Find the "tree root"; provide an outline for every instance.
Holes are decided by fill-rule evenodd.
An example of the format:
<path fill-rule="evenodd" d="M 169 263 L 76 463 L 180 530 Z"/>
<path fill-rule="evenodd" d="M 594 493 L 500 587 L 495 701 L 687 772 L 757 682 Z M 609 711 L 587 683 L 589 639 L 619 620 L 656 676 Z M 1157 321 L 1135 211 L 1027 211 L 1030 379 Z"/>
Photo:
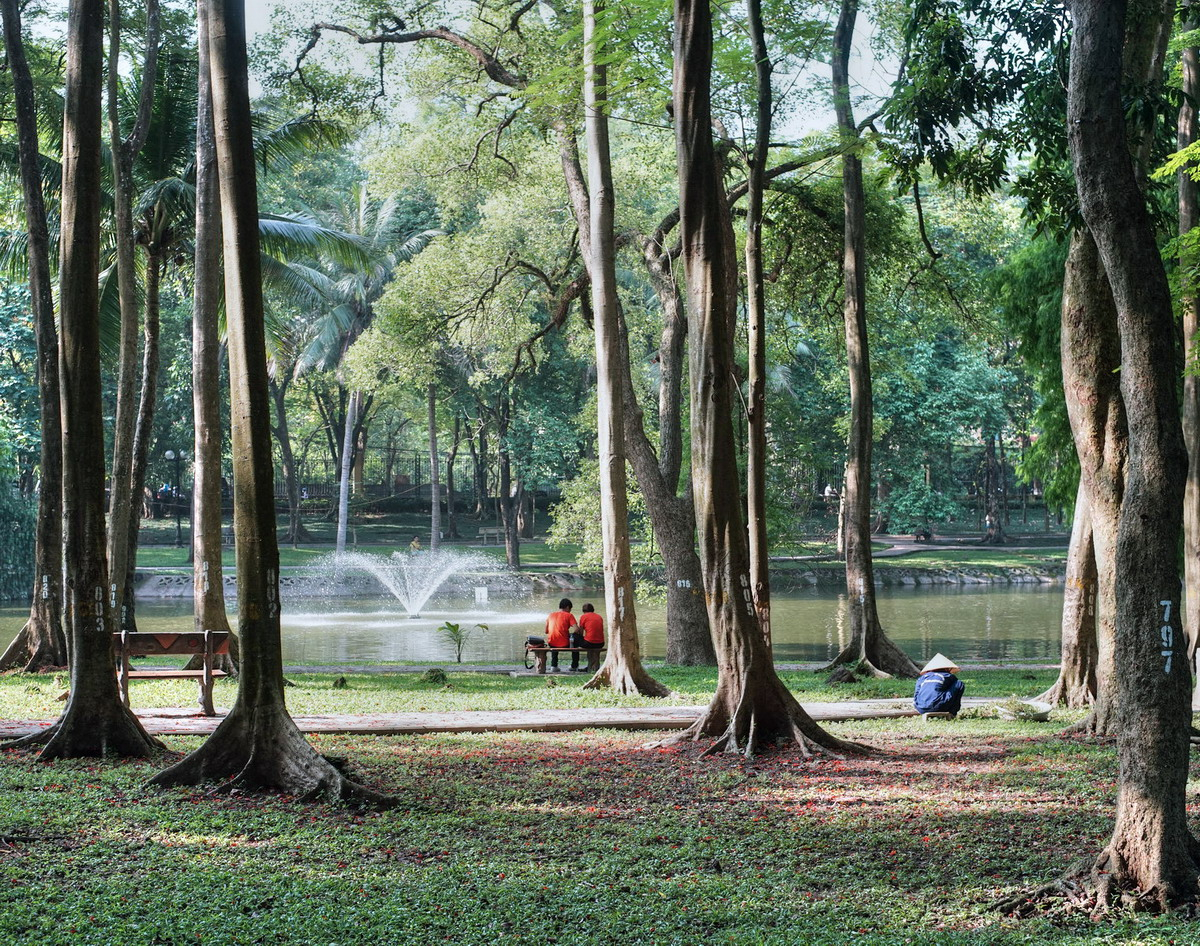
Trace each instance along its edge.
<path fill-rule="evenodd" d="M 69 758 L 90 757 L 102 758 L 112 755 L 130 758 L 149 758 L 169 751 L 164 743 L 146 733 L 136 715 L 119 703 L 117 710 L 98 719 L 91 716 L 85 719 L 69 711 L 52 725 L 43 730 L 0 744 L 0 750 L 41 748 L 40 759 L 44 761 Z"/>
<path fill-rule="evenodd" d="M 377 808 L 395 807 L 400 799 L 367 788 L 344 775 L 345 761 L 332 761 L 319 754 L 305 739 L 285 711 L 256 714 L 241 711 L 236 707 L 199 749 L 149 779 L 149 787 L 164 788 L 214 783 L 213 794 L 274 791 L 293 796 L 305 801 L 322 799 L 337 800 Z"/>
<path fill-rule="evenodd" d="M 47 632 L 38 633 L 31 618 L 21 629 L 0 657 L 0 672 L 15 671 L 34 673 L 64 670 L 67 662 L 65 641 L 60 630 L 55 634 L 50 632 L 51 639 L 47 640 Z"/>
<path fill-rule="evenodd" d="M 1187 891 L 1165 881 L 1147 890 L 1137 889 L 1127 882 L 1107 850 L 1096 859 L 1084 859 L 1076 864 L 1055 881 L 1001 900 L 992 905 L 993 910 L 1018 919 L 1024 919 L 1036 913 L 1054 915 L 1085 914 L 1091 917 L 1122 911 L 1146 913 L 1177 913 L 1192 919 L 1200 915 L 1200 890 L 1194 882 Z"/>
<path fill-rule="evenodd" d="M 591 679 L 583 685 L 582 689 L 600 689 L 611 688 L 614 692 L 624 695 L 637 695 L 658 698 L 670 697 L 672 691 L 645 671 L 639 663 L 635 668 L 627 662 L 615 660 L 610 657 Z"/>

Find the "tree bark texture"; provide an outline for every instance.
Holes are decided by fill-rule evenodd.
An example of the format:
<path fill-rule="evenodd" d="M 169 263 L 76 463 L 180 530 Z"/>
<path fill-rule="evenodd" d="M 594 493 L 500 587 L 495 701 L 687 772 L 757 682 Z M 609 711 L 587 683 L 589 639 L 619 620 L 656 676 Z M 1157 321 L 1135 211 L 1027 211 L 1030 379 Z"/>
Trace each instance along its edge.
<path fill-rule="evenodd" d="M 361 393 L 355 389 L 350 395 L 343 427 L 343 438 L 339 466 L 339 488 L 338 513 L 335 546 L 335 553 L 341 556 L 346 550 L 349 516 L 349 506 L 351 475 L 354 452 L 354 438 Z"/>
<path fill-rule="evenodd" d="M 764 744 L 793 738 L 803 750 L 846 751 L 853 748 L 823 731 L 805 712 L 777 676 L 757 620 L 749 574 L 749 555 L 742 513 L 732 417 L 733 354 L 737 277 L 733 232 L 719 161 L 713 144 L 710 87 L 712 60 L 712 19 L 708 0 L 676 0 L 673 90 L 681 216 L 680 227 L 687 281 L 692 427 L 692 476 L 705 595 L 718 656 L 718 686 L 712 702 L 697 722 L 675 739 L 714 738 L 711 750 L 755 752 Z"/>
<path fill-rule="evenodd" d="M 647 674 L 641 660 L 629 539 L 622 359 L 623 337 L 619 325 L 614 226 L 615 196 L 609 147 L 606 55 L 597 18 L 604 13 L 604 0 L 583 0 L 583 25 L 584 105 L 587 142 L 589 195 L 588 214 L 580 223 L 589 229 L 587 265 L 590 276 L 597 371 L 597 406 L 601 518 L 608 647 L 604 664 L 584 688 L 608 687 L 618 693 L 665 697 L 670 691 Z"/>
<path fill-rule="evenodd" d="M 1097 688 L 1097 570 L 1087 492 L 1082 485 L 1078 487 L 1064 582 L 1064 598 L 1061 632 L 1062 636 L 1060 674 L 1054 685 L 1037 698 L 1043 701 L 1072 708 L 1087 708 L 1093 704 Z"/>
<path fill-rule="evenodd" d="M 286 711 L 280 631 L 278 553 L 275 518 L 266 352 L 261 281 L 255 156 L 250 113 L 243 0 L 200 0 L 199 11 L 208 40 L 222 216 L 230 374 L 239 634 L 242 660 L 236 703 L 214 733 L 200 748 L 155 777 L 152 784 L 173 785 L 225 779 L 225 788 L 274 789 L 306 797 L 319 795 L 382 802 L 386 799 L 346 779 L 307 743 Z"/>
<path fill-rule="evenodd" d="M 430 522 L 430 550 L 436 550 L 440 547 L 441 533 L 440 462 L 437 439 L 437 415 L 436 411 L 437 397 L 436 386 L 431 382 L 427 387 L 427 405 L 429 436 L 429 451 L 431 467 L 430 481 L 431 499 Z"/>
<path fill-rule="evenodd" d="M 1095 698 L 1092 712 L 1079 729 L 1099 735 L 1116 734 L 1113 650 L 1116 627 L 1116 590 L 1115 557 L 1118 519 L 1125 487 L 1128 440 L 1125 406 L 1119 384 L 1120 342 L 1112 293 L 1090 231 L 1081 228 L 1072 235 L 1065 269 L 1061 321 L 1061 355 L 1066 405 L 1081 470 L 1080 490 L 1085 492 L 1097 574 L 1095 633 L 1096 637 Z M 1067 653 L 1074 642 L 1087 646 L 1085 638 L 1063 639 L 1063 664 L 1086 664 L 1090 655 Z"/>
<path fill-rule="evenodd" d="M 1183 382 L 1183 427 L 1189 462 L 1184 504 L 1184 534 L 1185 630 L 1189 651 L 1189 662 L 1195 673 L 1195 656 L 1200 634 L 1200 379 L 1191 371 L 1185 371 Z M 1177 176 L 1178 202 L 1180 304 L 1182 310 L 1185 366 L 1194 366 L 1197 358 L 1197 334 L 1200 330 L 1200 293 L 1197 288 L 1197 252 L 1187 245 L 1188 236 L 1200 220 L 1200 194 L 1188 168 L 1184 168 Z M 1197 134 L 1197 99 L 1200 95 L 1200 52 L 1195 45 L 1182 49 L 1182 98 L 1177 119 L 1177 146 L 1181 151 L 1196 141 Z M 1200 26 L 1193 3 L 1186 3 L 1187 17 L 1182 29 L 1188 33 Z M 1198 688 L 1193 697 L 1193 707 L 1200 705 Z"/>
<path fill-rule="evenodd" d="M 1068 95 L 1068 140 L 1083 218 L 1094 238 L 1115 302 L 1121 346 L 1120 385 L 1126 411 L 1129 440 L 1126 487 L 1121 503 L 1116 546 L 1117 630 L 1114 651 L 1120 770 L 1115 833 L 1091 869 L 1100 904 L 1108 905 L 1121 891 L 1162 909 L 1197 900 L 1200 850 L 1188 827 L 1186 813 L 1191 681 L 1181 623 L 1178 559 L 1186 469 L 1186 453 L 1177 404 L 1172 301 L 1153 228 L 1125 141 L 1121 72 L 1126 6 L 1123 0 L 1072 0 L 1074 22 Z M 1169 17 L 1170 4 L 1162 4 L 1158 15 Z"/>
<path fill-rule="evenodd" d="M 29 620 L 0 657 L 0 671 L 17 669 L 32 672 L 66 667 L 68 655 L 62 620 L 63 570 L 62 495 L 62 434 L 59 400 L 58 344 L 50 269 L 50 245 L 39 167 L 39 148 L 35 92 L 24 48 L 19 0 L 0 0 L 7 62 L 12 82 L 22 191 L 28 235 L 29 284 L 35 326 L 41 438 L 40 471 L 41 475 L 35 539 L 35 576 Z"/>
<path fill-rule="evenodd" d="M 193 399 L 194 425 L 193 520 L 192 524 L 194 621 L 196 630 L 230 630 L 223 587 L 222 497 L 221 484 L 222 430 L 220 388 L 220 352 L 218 316 L 221 293 L 221 245 L 220 200 L 206 35 L 198 36 L 198 94 L 196 136 L 196 189 L 193 307 Z M 220 668 L 228 673 L 237 670 L 231 654 L 220 657 Z M 188 664 L 188 669 L 199 669 L 200 661 L 195 659 Z"/>
<path fill-rule="evenodd" d="M 843 312 L 850 393 L 850 424 L 843 498 L 845 514 L 845 558 L 850 641 L 830 665 L 830 669 L 842 667 L 876 676 L 917 677 L 917 666 L 884 632 L 877 613 L 871 549 L 871 463 L 873 428 L 872 387 L 866 318 L 865 199 L 862 176 L 862 162 L 855 145 L 859 137 L 851 107 L 848 65 L 858 6 L 857 0 L 843 0 L 834 38 L 833 79 L 834 99 L 843 146 L 844 242 L 843 268 L 844 284 Z"/>
<path fill-rule="evenodd" d="M 281 470 L 284 477 L 288 501 L 289 517 L 286 539 L 295 549 L 300 541 L 311 541 L 311 535 L 303 524 L 301 516 L 301 488 L 297 480 L 295 459 L 287 416 L 286 394 L 290 379 L 277 377 L 270 379 L 270 393 L 274 406 L 276 422 L 274 429 L 275 439 L 279 449 Z"/>
<path fill-rule="evenodd" d="M 116 258 L 120 320 L 116 413 L 114 421 L 109 503 L 108 563 L 112 589 L 121 610 L 122 626 L 133 630 L 132 591 L 126 578 L 137 537 L 137 526 L 141 516 L 144 478 L 139 483 L 135 473 L 140 404 L 136 388 L 139 323 L 139 310 L 136 265 L 136 236 L 133 215 L 133 163 L 145 142 L 152 114 L 157 68 L 159 20 L 159 0 L 147 0 L 147 33 L 138 109 L 133 129 L 128 139 L 122 135 L 119 82 L 121 9 L 119 0 L 109 0 L 109 61 L 107 88 Z M 140 402 L 144 406 L 146 395 L 144 381 Z M 157 381 L 157 357 L 155 353 L 155 377 Z"/>
<path fill-rule="evenodd" d="M 112 643 L 115 611 L 107 573 L 104 497 L 105 463 L 98 445 L 104 442 L 101 392 L 98 295 L 101 176 L 100 152 L 104 6 L 101 0 L 73 0 L 69 5 L 63 147 L 63 175 L 60 238 L 60 391 L 63 431 L 64 544 L 66 605 L 70 631 L 70 693 L 62 716 L 50 729 L 14 744 L 44 744 L 41 759 L 104 755 L 147 756 L 155 746 L 133 714 L 123 705 L 117 684 Z"/>
<path fill-rule="evenodd" d="M 747 21 L 755 63 L 756 79 L 756 134 L 753 152 L 749 159 L 745 252 L 746 268 L 746 303 L 748 330 L 747 465 L 747 493 L 750 575 L 759 622 L 769 652 L 771 648 L 771 623 L 769 561 L 766 511 L 766 470 L 768 462 L 766 428 L 766 316 L 762 242 L 763 208 L 766 169 L 772 125 L 772 66 L 764 35 L 761 0 L 747 0 Z"/>
<path fill-rule="evenodd" d="M 136 514 L 131 514 L 126 525 L 127 539 L 125 547 L 125 576 L 122 596 L 118 598 L 122 629 L 136 630 L 136 606 L 134 588 L 138 542 L 141 520 L 141 498 L 145 491 L 151 444 L 154 434 L 154 422 L 161 357 L 161 338 L 160 297 L 163 257 L 156 247 L 147 248 L 142 376 L 132 453 L 130 481 L 138 501 Z M 181 484 L 175 483 L 173 487 L 177 499 Z M 113 582 L 115 591 L 117 584 L 115 576 Z"/>

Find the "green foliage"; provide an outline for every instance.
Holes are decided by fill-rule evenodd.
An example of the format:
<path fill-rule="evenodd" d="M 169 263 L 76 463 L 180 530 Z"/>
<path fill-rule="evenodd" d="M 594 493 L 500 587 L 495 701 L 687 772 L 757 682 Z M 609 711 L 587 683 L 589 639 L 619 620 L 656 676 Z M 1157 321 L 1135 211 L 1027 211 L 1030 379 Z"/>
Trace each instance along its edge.
<path fill-rule="evenodd" d="M 462 653 L 465 646 L 478 630 L 485 632 L 490 628 L 486 623 L 475 623 L 472 629 L 458 623 L 446 621 L 436 629 L 437 634 L 445 641 L 455 648 L 456 662 L 462 663 Z"/>

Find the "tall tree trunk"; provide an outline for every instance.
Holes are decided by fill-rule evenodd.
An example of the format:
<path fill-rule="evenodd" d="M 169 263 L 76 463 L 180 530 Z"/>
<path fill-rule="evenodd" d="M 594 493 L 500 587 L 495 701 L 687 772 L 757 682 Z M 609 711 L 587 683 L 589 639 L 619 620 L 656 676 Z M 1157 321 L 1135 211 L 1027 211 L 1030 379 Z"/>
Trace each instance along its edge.
<path fill-rule="evenodd" d="M 298 479 L 287 414 L 286 399 L 288 384 L 286 379 L 282 381 L 270 378 L 270 392 L 275 412 L 276 422 L 273 430 L 279 449 L 281 469 L 284 477 L 288 503 L 289 517 L 286 539 L 295 549 L 300 541 L 311 541 L 311 535 L 303 524 L 301 516 L 301 489 Z"/>
<path fill-rule="evenodd" d="M 1090 872 L 1101 905 L 1108 905 L 1123 890 L 1164 910 L 1197 900 L 1200 874 L 1200 847 L 1188 829 L 1186 803 L 1189 751 L 1191 678 L 1181 624 L 1178 558 L 1187 460 L 1177 405 L 1172 302 L 1153 227 L 1126 147 L 1121 74 L 1126 5 L 1122 0 L 1072 0 L 1073 27 L 1068 95 L 1068 140 L 1082 214 L 1094 238 L 1116 304 L 1121 356 L 1120 385 L 1126 411 L 1129 439 L 1126 487 L 1121 504 L 1116 547 L 1117 628 L 1115 654 L 1120 772 L 1114 834 Z M 1154 12 L 1165 30 L 1173 4 L 1160 3 Z"/>
<path fill-rule="evenodd" d="M 343 426 L 343 439 L 339 467 L 339 499 L 335 551 L 339 555 L 345 552 L 346 546 L 349 516 L 349 504 L 354 438 L 360 394 L 357 389 L 351 393 L 347 408 L 345 422 Z"/>
<path fill-rule="evenodd" d="M 608 131 L 607 71 L 602 27 L 598 20 L 605 12 L 604 0 L 583 0 L 584 105 L 588 155 L 589 203 L 589 251 L 587 257 L 595 332 L 601 518 L 608 649 L 604 664 L 585 688 L 609 687 L 617 693 L 664 697 L 670 692 L 643 669 L 638 635 L 629 537 L 621 362 L 623 340 L 619 325 L 614 226 L 615 199 Z"/>
<path fill-rule="evenodd" d="M 154 434 L 153 422 L 156 406 L 161 347 L 160 291 L 163 260 L 157 247 L 148 247 L 146 271 L 143 356 L 143 366 L 132 457 L 131 482 L 135 495 L 140 498 L 145 491 L 150 449 Z M 126 567 L 123 598 L 119 602 L 122 629 L 136 630 L 135 574 L 141 515 L 131 515 L 127 524 Z M 175 483 L 173 487 L 177 495 L 181 484 Z"/>
<path fill-rule="evenodd" d="M 622 313 L 618 310 L 622 335 L 622 380 L 626 449 L 646 502 L 646 507 L 664 562 L 667 602 L 667 637 L 666 662 L 686 666 L 713 666 L 717 661 L 703 591 L 704 585 L 699 556 L 696 551 L 696 514 L 689 481 L 681 496 L 676 494 L 682 466 L 671 457 L 672 434 L 678 434 L 681 411 L 677 411 L 660 440 L 660 452 L 657 458 L 645 430 L 641 409 L 634 389 L 629 361 L 628 333 Z M 683 306 L 672 274 L 670 292 L 660 296 L 664 304 L 664 333 L 660 352 L 663 362 L 673 359 L 682 360 L 686 322 L 682 314 Z"/>
<path fill-rule="evenodd" d="M 488 497 L 488 451 L 486 425 L 481 416 L 477 433 L 479 446 L 476 450 L 474 437 L 468 437 L 468 447 L 472 458 L 473 468 L 475 499 L 475 507 L 474 516 L 477 520 L 482 518 L 486 515 L 489 508 Z"/>
<path fill-rule="evenodd" d="M 439 548 L 441 537 L 440 462 L 437 439 L 436 386 L 431 382 L 427 387 L 427 404 L 429 435 L 429 453 L 431 466 L 430 487 L 431 495 L 430 518 L 430 548 L 432 552 Z"/>
<path fill-rule="evenodd" d="M 139 318 L 136 279 L 136 239 L 133 212 L 133 162 L 145 143 L 152 114 L 157 67 L 159 16 L 159 0 L 148 0 L 146 45 L 138 112 L 131 136 L 123 138 L 120 110 L 119 75 L 121 13 L 119 0 L 109 0 L 110 45 L 107 91 L 115 225 L 116 262 L 120 311 L 120 330 L 116 413 L 114 421 L 112 466 L 110 479 L 108 553 L 112 593 L 117 599 L 124 627 L 133 628 L 133 606 L 131 590 L 126 578 L 137 537 L 137 525 L 141 515 L 144 479 L 139 484 L 135 472 L 139 402 L 136 385 Z M 141 401 L 145 400 L 144 386 Z"/>
<path fill-rule="evenodd" d="M 766 433 L 766 320 L 762 236 L 765 175 L 772 125 L 772 65 L 764 36 L 761 0 L 747 0 L 747 21 L 756 69 L 756 134 L 753 152 L 749 159 L 745 252 L 746 266 L 746 303 L 748 330 L 748 383 L 747 416 L 749 438 L 747 446 L 747 493 L 750 576 L 759 623 L 769 652 L 771 648 L 771 623 L 769 561 L 766 509 L 766 469 L 768 463 Z"/>
<path fill-rule="evenodd" d="M 873 428 L 873 399 L 866 317 L 865 201 L 858 131 L 854 123 L 849 84 L 848 65 L 858 6 L 857 0 L 843 0 L 834 38 L 833 77 L 834 100 L 843 149 L 844 239 L 844 322 L 851 405 L 846 474 L 843 495 L 845 514 L 845 564 L 850 642 L 830 665 L 830 669 L 846 666 L 846 673 L 862 672 L 875 676 L 917 677 L 917 666 L 884 632 L 877 613 L 871 547 L 871 459 Z"/>
<path fill-rule="evenodd" d="M 1081 470 L 1080 490 L 1085 493 L 1096 569 L 1096 633 L 1095 700 L 1091 714 L 1078 728 L 1099 735 L 1116 734 L 1113 651 L 1116 628 L 1116 589 L 1115 558 L 1118 520 L 1124 491 L 1128 448 L 1125 407 L 1119 385 L 1120 349 L 1116 311 L 1106 275 L 1090 232 L 1081 228 L 1072 235 L 1065 268 L 1061 324 L 1061 353 L 1065 401 Z M 1063 637 L 1063 666 L 1088 663 L 1090 655 L 1069 653 L 1076 644 L 1091 647 L 1086 638 Z"/>
<path fill-rule="evenodd" d="M 1097 567 L 1087 492 L 1082 485 L 1078 488 L 1064 583 L 1064 600 L 1061 627 L 1062 640 L 1060 674 L 1055 684 L 1037 698 L 1053 705 L 1063 704 L 1070 708 L 1086 708 L 1093 704 L 1097 690 L 1097 669 L 1098 659 L 1096 603 L 1097 597 Z"/>
<path fill-rule="evenodd" d="M 456 413 L 454 420 L 454 430 L 451 448 L 448 452 L 446 463 L 446 536 L 450 539 L 460 539 L 461 536 L 457 527 L 455 477 L 454 469 L 461 442 L 462 418 Z"/>
<path fill-rule="evenodd" d="M 705 713 L 676 739 L 715 738 L 710 750 L 756 752 L 761 746 L 779 740 L 795 740 L 803 750 L 845 751 L 853 747 L 827 734 L 807 714 L 777 676 L 758 623 L 749 576 L 749 554 L 743 521 L 732 419 L 733 357 L 737 276 L 733 232 L 718 156 L 713 145 L 710 82 L 712 63 L 712 21 L 709 0 L 676 0 L 673 92 L 681 215 L 680 226 L 688 296 L 692 439 L 692 476 L 705 595 L 718 656 L 718 689 Z"/>
<path fill-rule="evenodd" d="M 515 495 L 510 456 L 506 443 L 507 423 L 507 405 L 501 408 L 502 418 L 497 431 L 499 443 L 499 495 L 497 499 L 504 534 L 507 564 L 514 569 L 520 569 L 519 547 L 520 543 L 517 519 L 517 505 L 520 498 Z"/>
<path fill-rule="evenodd" d="M 33 84 L 24 49 L 19 0 L 0 0 L 8 67 L 12 78 L 22 191 L 28 236 L 29 281 L 36 336 L 41 442 L 40 468 L 41 476 L 35 539 L 35 576 L 29 620 L 0 657 L 0 671 L 17 669 L 32 672 L 64 667 L 67 663 L 67 644 L 62 622 L 62 434 L 59 401 L 58 347 L 50 269 L 50 248 L 44 200 L 41 186 L 36 104 Z"/>
<path fill-rule="evenodd" d="M 222 213 L 230 371 L 239 631 L 243 657 L 236 702 L 229 714 L 201 747 L 155 777 L 152 784 L 174 785 L 226 779 L 225 788 L 272 789 L 307 797 L 319 795 L 379 801 L 384 799 L 346 779 L 307 743 L 286 711 L 280 630 L 279 559 L 276 532 L 266 353 L 259 250 L 257 193 L 249 100 L 244 11 L 241 0 L 201 0 L 198 10 L 208 37 Z"/>
<path fill-rule="evenodd" d="M 1189 651 L 1189 663 L 1195 672 L 1195 656 L 1200 636 L 1200 380 L 1191 370 L 1184 373 L 1182 414 L 1184 434 L 1189 460 L 1184 503 L 1184 532 L 1185 630 Z M 1197 356 L 1197 334 L 1200 330 L 1200 293 L 1197 289 L 1197 254 L 1186 238 L 1200 221 L 1200 189 L 1191 176 L 1192 167 L 1180 171 L 1177 177 L 1180 248 L 1179 273 L 1184 345 L 1184 365 L 1193 365 Z M 1183 150 L 1197 139 L 1197 100 L 1200 96 L 1200 50 L 1194 45 L 1182 49 L 1182 96 L 1177 123 L 1177 148 Z M 1200 25 L 1193 2 L 1184 5 L 1187 12 L 1183 32 L 1191 32 Z M 1200 707 L 1200 688 L 1193 697 L 1193 707 Z"/>
<path fill-rule="evenodd" d="M 193 307 L 193 403 L 194 421 L 193 526 L 192 530 L 194 623 L 196 630 L 230 630 L 223 587 L 223 565 L 221 473 L 222 439 L 220 384 L 220 346 L 218 330 L 221 270 L 220 201 L 206 36 L 199 36 L 197 121 L 196 126 L 196 196 Z M 236 671 L 236 639 L 230 653 L 219 657 L 218 667 L 228 673 Z M 201 669 L 204 661 L 197 655 L 188 664 L 186 669 Z"/>
<path fill-rule="evenodd" d="M 1003 495 L 1003 466 L 998 456 L 996 444 L 999 437 L 996 433 L 986 433 L 985 438 L 985 499 L 984 503 L 986 532 L 984 539 L 984 544 L 1004 544 L 1007 540 L 1003 519 L 1003 509 L 1001 500 Z"/>
<path fill-rule="evenodd" d="M 41 759 L 114 755 L 145 757 L 156 747 L 132 712 L 123 705 L 116 679 L 112 634 L 116 628 L 114 604 L 108 581 L 105 541 L 104 456 L 97 447 L 104 439 L 101 392 L 98 283 L 100 232 L 101 165 L 100 161 L 103 0 L 71 0 L 68 19 L 60 229 L 60 303 L 61 307 L 60 390 L 63 427 L 63 484 L 65 583 L 70 634 L 70 692 L 63 715 L 51 728 L 13 745 L 44 744 Z"/>

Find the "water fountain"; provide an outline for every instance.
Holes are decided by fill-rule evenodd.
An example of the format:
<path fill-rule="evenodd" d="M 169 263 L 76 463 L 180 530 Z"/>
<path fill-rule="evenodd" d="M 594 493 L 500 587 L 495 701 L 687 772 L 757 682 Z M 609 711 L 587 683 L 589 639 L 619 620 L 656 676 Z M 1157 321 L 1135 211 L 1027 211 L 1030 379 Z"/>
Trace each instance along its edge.
<path fill-rule="evenodd" d="M 335 578 L 339 578 L 347 571 L 362 571 L 370 574 L 389 592 L 393 595 L 411 618 L 419 618 L 425 605 L 444 583 L 453 576 L 481 572 L 495 572 L 502 568 L 496 560 L 484 554 L 454 550 L 439 549 L 412 553 L 394 552 L 390 555 L 350 552 L 335 556 L 331 564 Z"/>

